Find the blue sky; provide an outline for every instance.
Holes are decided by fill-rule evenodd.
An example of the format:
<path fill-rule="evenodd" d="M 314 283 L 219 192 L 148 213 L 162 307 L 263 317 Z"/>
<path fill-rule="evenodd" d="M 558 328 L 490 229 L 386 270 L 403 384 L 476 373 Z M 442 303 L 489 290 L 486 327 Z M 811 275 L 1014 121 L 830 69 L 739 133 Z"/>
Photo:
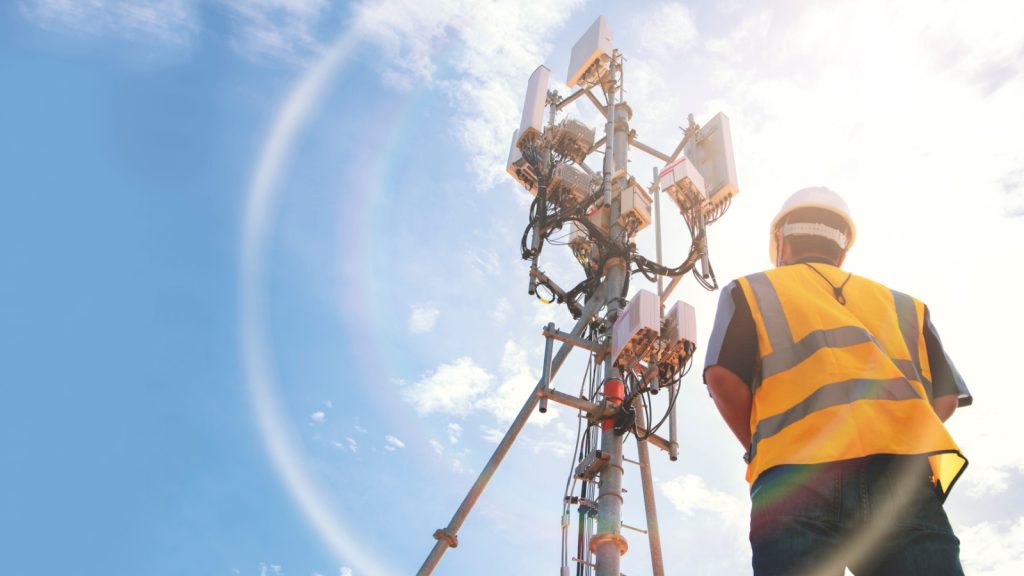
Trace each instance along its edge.
<path fill-rule="evenodd" d="M 542 63 L 562 82 L 571 45 L 599 14 L 607 15 L 624 55 L 633 124 L 643 142 L 671 150 L 688 112 L 703 120 L 722 110 L 731 118 L 742 195 L 710 233 L 711 251 L 720 282 L 767 266 L 767 223 L 785 197 L 798 187 L 824 183 L 845 194 L 858 220 L 859 239 L 845 267 L 921 297 L 978 402 L 949 423 L 972 465 L 947 504 L 972 574 L 1014 574 L 1024 568 L 1024 459 L 1012 406 L 1024 400 L 1011 362 L 1023 313 L 1008 297 L 1024 278 L 1015 255 L 1024 244 L 1024 156 L 1018 136 L 1024 127 L 1024 40 L 1018 3 L 873 3 L 648 3 L 633 9 L 602 2 L 521 2 L 508 6 L 451 0 L 333 4 L 318 0 L 91 2 L 24 0 L 0 6 L 0 270 L 0 372 L 4 473 L 0 482 L 0 531 L 9 573 L 292 575 L 403 574 L 415 571 L 539 374 L 543 323 L 569 327 L 568 314 L 529 298 L 518 245 L 529 198 L 503 171 L 529 73 Z M 750 564 L 745 538 L 746 497 L 740 451 L 699 383 L 699 361 L 681 397 L 682 447 L 678 463 L 655 453 L 654 466 L 668 573 L 737 573 Z M 559 564 L 560 502 L 576 428 L 576 416 L 563 408 L 531 422 L 440 565 L 442 574 L 554 572 Z M 676 294 L 697 306 L 702 351 L 718 297 L 687 280 Z M 548 249 L 545 269 L 568 285 L 578 275 L 569 253 Z M 627 470 L 626 523 L 644 524 L 636 470 Z M 624 573 L 648 571 L 644 537 L 632 533 Z M 571 358 L 556 383 L 566 392 L 578 389 L 585 358 Z M 682 258 L 685 232 L 668 218 L 666 260 Z M 631 170 L 644 183 L 656 164 L 633 150 Z M 580 105 L 569 113 L 596 125 L 595 113 Z M 640 237 L 641 250 L 653 255 L 653 230 Z"/>

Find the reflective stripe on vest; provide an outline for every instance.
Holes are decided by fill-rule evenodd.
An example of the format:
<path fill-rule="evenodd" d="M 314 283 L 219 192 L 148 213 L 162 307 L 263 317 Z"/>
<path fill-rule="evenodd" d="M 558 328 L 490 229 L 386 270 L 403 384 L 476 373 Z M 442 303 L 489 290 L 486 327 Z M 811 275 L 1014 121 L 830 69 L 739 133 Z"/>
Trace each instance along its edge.
<path fill-rule="evenodd" d="M 882 347 L 873 336 L 862 327 L 848 326 L 826 330 L 817 330 L 808 334 L 798 342 L 794 342 L 777 294 L 764 272 L 748 278 L 765 322 L 765 327 L 773 352 L 763 357 L 760 377 L 755 384 L 755 390 L 761 381 L 795 366 L 822 348 L 840 348 L 870 342 Z M 892 360 L 908 380 L 922 381 L 915 328 L 916 324 L 916 312 L 913 301 L 909 296 L 892 291 L 897 304 L 896 308 L 900 329 L 911 355 L 911 360 L 893 358 Z M 930 399 L 930 381 L 924 380 L 928 389 Z"/>
<path fill-rule="evenodd" d="M 830 287 L 803 266 L 787 266 L 739 279 L 759 334 L 760 370 L 755 374 L 751 427 L 752 439 L 747 479 L 752 483 L 761 472 L 775 465 L 811 463 L 848 459 L 873 454 L 929 454 L 941 492 L 946 493 L 967 463 L 930 405 L 932 393 L 923 335 L 924 305 L 911 297 L 857 276 L 845 289 L 847 306 L 837 303 Z"/>
<path fill-rule="evenodd" d="M 920 344 L 919 340 L 920 336 L 916 305 L 912 297 L 894 290 L 890 292 L 892 293 L 900 330 L 902 334 L 908 350 L 911 356 L 912 366 L 914 377 L 908 375 L 908 379 L 917 379 L 924 385 L 929 401 L 933 398 L 931 381 L 926 378 L 921 368 L 919 348 Z"/>
<path fill-rule="evenodd" d="M 905 378 L 895 378 L 885 380 L 855 379 L 824 385 L 800 403 L 781 413 L 760 420 L 752 437 L 750 452 L 750 459 L 756 457 L 757 447 L 761 440 L 773 436 L 788 426 L 819 410 L 866 399 L 903 400 L 921 398 Z"/>

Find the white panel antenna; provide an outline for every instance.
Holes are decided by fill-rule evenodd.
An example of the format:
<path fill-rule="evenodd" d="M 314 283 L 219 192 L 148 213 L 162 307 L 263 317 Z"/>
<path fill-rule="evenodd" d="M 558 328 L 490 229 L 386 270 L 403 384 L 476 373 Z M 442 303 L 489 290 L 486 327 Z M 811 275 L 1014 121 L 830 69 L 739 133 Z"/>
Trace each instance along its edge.
<path fill-rule="evenodd" d="M 647 290 L 639 290 L 634 296 L 613 326 L 611 352 L 613 360 L 616 364 L 627 364 L 636 359 L 638 355 L 645 353 L 650 346 L 660 336 L 660 302 L 658 296 Z"/>
<path fill-rule="evenodd" d="M 547 92 L 550 74 L 550 70 L 544 66 L 539 66 L 530 77 L 528 84 L 519 131 L 520 140 L 530 136 L 538 136 L 542 134 L 544 127 Z"/>
<path fill-rule="evenodd" d="M 537 190 L 537 179 L 532 169 L 523 157 L 521 152 L 517 145 L 519 140 L 519 130 L 515 130 L 513 134 L 506 170 L 511 176 L 532 194 L 536 196 Z"/>
<path fill-rule="evenodd" d="M 661 329 L 661 338 L 664 346 L 659 359 L 660 364 L 679 368 L 696 347 L 696 316 L 694 307 L 684 301 L 678 301 L 670 310 L 663 321 Z"/>
<path fill-rule="evenodd" d="M 684 152 L 687 157 L 691 159 L 703 177 L 709 202 L 712 206 L 724 203 L 739 192 L 731 137 L 729 118 L 722 113 L 718 113 L 700 129 L 699 137 L 688 142 Z"/>
<path fill-rule="evenodd" d="M 594 63 L 598 63 L 598 77 L 604 76 L 607 70 L 614 49 L 612 32 L 604 16 L 599 17 L 572 48 L 567 83 L 570 88 L 577 86 Z"/>
<path fill-rule="evenodd" d="M 685 155 L 665 167 L 659 174 L 660 187 L 677 205 L 681 211 L 687 211 L 703 202 L 706 197 L 704 180 L 701 174 Z"/>

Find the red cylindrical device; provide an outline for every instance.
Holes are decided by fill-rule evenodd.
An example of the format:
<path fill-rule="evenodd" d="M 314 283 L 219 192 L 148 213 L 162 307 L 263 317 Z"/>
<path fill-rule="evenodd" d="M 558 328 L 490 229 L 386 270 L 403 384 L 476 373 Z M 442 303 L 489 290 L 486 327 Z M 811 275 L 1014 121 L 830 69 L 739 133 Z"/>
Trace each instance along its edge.
<path fill-rule="evenodd" d="M 621 405 L 625 398 L 625 388 L 624 383 L 621 379 L 615 378 L 608 378 L 604 384 L 604 394 L 605 398 L 608 402 L 617 406 Z M 614 427 L 614 417 L 609 417 L 602 420 L 602 430 L 608 430 Z"/>

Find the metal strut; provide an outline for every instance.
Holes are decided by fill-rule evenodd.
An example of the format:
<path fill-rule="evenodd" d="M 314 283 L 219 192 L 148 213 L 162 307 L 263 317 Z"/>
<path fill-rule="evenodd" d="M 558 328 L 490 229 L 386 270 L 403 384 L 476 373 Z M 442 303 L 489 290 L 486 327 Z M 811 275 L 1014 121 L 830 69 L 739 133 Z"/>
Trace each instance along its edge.
<path fill-rule="evenodd" d="M 418 576 L 431 575 L 448 547 L 456 547 L 458 543 L 457 535 L 468 515 L 498 468 L 531 414 L 537 406 L 547 385 L 546 380 L 554 377 L 567 357 L 573 346 L 565 342 L 552 359 L 548 379 L 541 378 L 534 390 L 521 409 L 450 521 L 447 527 L 435 531 L 434 535 L 437 541 L 417 573 Z M 603 283 L 596 291 L 595 296 L 588 301 L 571 333 L 575 337 L 579 337 L 604 303 L 603 293 L 607 291 Z"/>

